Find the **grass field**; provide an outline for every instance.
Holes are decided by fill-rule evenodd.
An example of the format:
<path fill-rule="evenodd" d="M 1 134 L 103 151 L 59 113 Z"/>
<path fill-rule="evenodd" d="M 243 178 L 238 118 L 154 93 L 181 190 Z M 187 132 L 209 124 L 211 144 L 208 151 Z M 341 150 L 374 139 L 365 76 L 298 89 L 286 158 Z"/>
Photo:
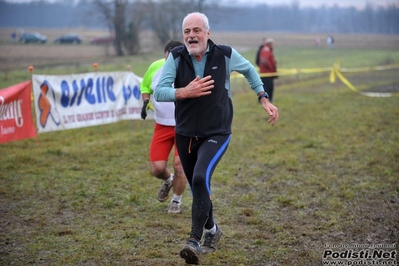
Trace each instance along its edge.
<path fill-rule="evenodd" d="M 329 246 L 336 245 L 335 251 L 362 250 L 344 246 L 358 244 L 369 245 L 384 244 L 389 245 L 380 249 L 387 252 L 398 251 L 399 228 L 399 98 L 397 93 L 399 82 L 398 69 L 344 74 L 359 90 L 368 91 L 396 92 L 393 97 L 381 98 L 363 96 L 350 90 L 339 81 L 333 85 L 328 82 L 329 73 L 293 76 L 282 76 L 276 81 L 275 104 L 279 107 L 280 119 L 275 127 L 269 126 L 255 96 L 241 79 L 233 80 L 235 112 L 232 141 L 227 152 L 214 173 L 212 184 L 215 217 L 224 232 L 217 252 L 201 257 L 201 265 L 307 266 L 321 265 L 323 253 Z M 171 215 L 167 213 L 167 203 L 158 203 L 156 196 L 160 183 L 149 173 L 148 150 L 154 122 L 134 120 L 101 126 L 40 134 L 38 138 L 1 144 L 0 183 L 0 265 L 184 265 L 178 254 L 190 231 L 191 194 L 188 187 L 183 197 L 183 214 Z M 280 67 L 289 68 L 329 67 L 339 59 L 343 67 L 361 67 L 399 63 L 399 47 L 373 47 L 379 37 L 367 47 L 338 47 L 334 50 L 304 45 L 276 45 L 276 57 Z M 128 63 L 136 74 L 142 75 L 150 62 L 162 55 L 154 51 L 136 57 L 75 59 L 56 65 L 44 59 L 34 71 L 38 73 L 59 74 L 92 71 L 91 62 L 96 59 L 105 61 L 99 66 L 106 71 L 124 69 Z M 4 70 L 0 82 L 1 88 L 29 79 L 27 67 L 20 65 Z M 242 39 L 236 41 L 244 56 L 252 61 L 258 42 L 245 46 Z M 235 35 L 225 34 L 224 40 L 235 40 Z M 295 40 L 295 36 L 278 35 L 282 38 Z M 30 56 L 20 60 L 30 65 Z M 258 32 L 253 39 L 260 40 Z M 1 50 L 9 44 L 0 44 Z M 363 36 L 368 40 L 374 36 Z M 91 45 L 83 45 L 87 50 Z"/>

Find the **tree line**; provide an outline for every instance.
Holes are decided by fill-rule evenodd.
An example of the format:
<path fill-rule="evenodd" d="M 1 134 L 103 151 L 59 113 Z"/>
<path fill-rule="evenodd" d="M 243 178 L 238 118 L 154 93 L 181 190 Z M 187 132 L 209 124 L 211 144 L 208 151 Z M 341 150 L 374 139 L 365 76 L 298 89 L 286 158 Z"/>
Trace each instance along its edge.
<path fill-rule="evenodd" d="M 11 3 L 0 0 L 0 27 L 67 28 L 85 27 L 92 28 L 108 28 L 111 34 L 115 36 L 116 41 L 114 45 L 117 55 L 136 54 L 140 47 L 139 35 L 142 30 L 152 30 L 161 44 L 165 44 L 168 40 L 181 38 L 181 21 L 188 12 L 197 11 L 207 13 L 213 31 L 277 31 L 319 33 L 346 33 L 399 34 L 399 6 L 392 5 L 385 7 L 374 7 L 368 3 L 365 9 L 360 10 L 353 7 L 342 8 L 337 6 L 316 8 L 300 8 L 300 2 L 295 1 L 288 5 L 273 5 L 261 4 L 254 6 L 245 5 L 232 7 L 220 5 L 217 0 L 95 0 L 80 0 L 74 5 L 68 0 L 64 0 L 53 3 L 43 1 L 28 3 Z"/>
<path fill-rule="evenodd" d="M 387 7 L 378 7 L 374 8 L 371 4 L 367 4 L 365 8 L 361 10 L 351 7 L 341 8 L 337 6 L 330 7 L 312 8 L 311 7 L 303 8 L 299 8 L 299 2 L 294 2 L 290 5 L 282 6 L 275 6 L 261 5 L 251 8 L 245 8 L 240 17 L 241 23 L 236 25 L 242 30 L 247 30 L 251 29 L 256 30 L 293 31 L 319 33 L 331 32 L 332 33 L 356 33 L 379 34 L 399 34 L 399 6 L 391 5 Z"/>

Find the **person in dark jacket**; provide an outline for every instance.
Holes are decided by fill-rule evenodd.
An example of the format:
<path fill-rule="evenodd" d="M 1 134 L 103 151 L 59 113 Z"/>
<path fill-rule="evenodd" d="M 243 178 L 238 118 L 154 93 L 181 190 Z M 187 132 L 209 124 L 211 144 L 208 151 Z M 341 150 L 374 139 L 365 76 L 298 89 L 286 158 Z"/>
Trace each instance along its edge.
<path fill-rule="evenodd" d="M 264 87 L 265 92 L 269 95 L 269 101 L 271 102 L 273 101 L 274 83 L 274 79 L 277 78 L 277 63 L 274 56 L 273 52 L 274 44 L 274 39 L 270 38 L 267 38 L 264 45 L 260 51 L 259 56 L 259 70 Z"/>
<path fill-rule="evenodd" d="M 252 64 L 231 47 L 223 45 L 217 45 L 210 40 L 210 29 L 208 19 L 203 13 L 195 12 L 187 15 L 184 19 L 182 25 L 185 46 L 173 48 L 165 63 L 162 74 L 153 97 L 158 101 L 175 101 L 176 142 L 182 165 L 193 195 L 192 210 L 192 225 L 190 237 L 180 252 L 180 256 L 189 264 L 199 264 L 200 255 L 214 252 L 222 234 L 222 229 L 214 222 L 213 209 L 211 197 L 211 177 L 217 165 L 226 151 L 231 138 L 231 128 L 233 115 L 232 94 L 230 88 L 230 72 L 236 71 L 244 75 L 265 111 L 269 116 L 268 123 L 275 125 L 279 117 L 277 107 L 270 103 L 258 73 Z M 205 228 L 204 243 L 200 244 Z"/>

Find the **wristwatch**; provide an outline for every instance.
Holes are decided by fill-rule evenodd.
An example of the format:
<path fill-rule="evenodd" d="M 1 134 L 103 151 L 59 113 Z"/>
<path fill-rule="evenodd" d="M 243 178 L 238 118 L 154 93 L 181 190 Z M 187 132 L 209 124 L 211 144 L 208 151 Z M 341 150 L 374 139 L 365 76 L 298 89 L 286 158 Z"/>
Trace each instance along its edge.
<path fill-rule="evenodd" d="M 263 92 L 263 94 L 261 94 L 258 98 L 259 103 L 261 99 L 264 98 L 269 98 L 268 94 L 266 92 Z"/>

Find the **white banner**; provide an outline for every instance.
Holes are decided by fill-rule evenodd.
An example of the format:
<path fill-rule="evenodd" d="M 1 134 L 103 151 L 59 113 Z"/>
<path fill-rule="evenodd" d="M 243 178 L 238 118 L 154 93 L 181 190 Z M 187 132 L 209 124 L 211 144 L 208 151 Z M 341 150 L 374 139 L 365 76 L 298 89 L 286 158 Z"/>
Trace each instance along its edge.
<path fill-rule="evenodd" d="M 99 125 L 113 123 L 121 120 L 134 119 L 141 119 L 140 115 L 142 104 L 139 86 L 142 78 L 131 72 L 94 72 L 92 73 L 66 75 L 32 75 L 32 80 L 38 133 Z M 151 114 L 150 119 L 153 118 L 153 114 Z"/>

